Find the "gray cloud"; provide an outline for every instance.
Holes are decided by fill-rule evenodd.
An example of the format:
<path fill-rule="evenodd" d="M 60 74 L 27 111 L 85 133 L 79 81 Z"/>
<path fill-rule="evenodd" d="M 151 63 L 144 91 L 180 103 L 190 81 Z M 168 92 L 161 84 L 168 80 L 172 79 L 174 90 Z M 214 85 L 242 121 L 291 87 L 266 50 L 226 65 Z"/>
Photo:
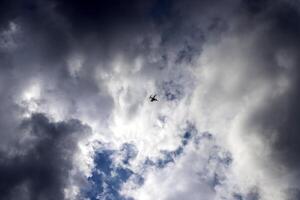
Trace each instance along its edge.
<path fill-rule="evenodd" d="M 34 114 L 32 117 L 23 121 L 18 134 L 20 139 L 18 143 L 10 150 L 15 152 L 12 156 L 5 152 L 1 152 L 0 171 L 0 175 L 1 179 L 0 183 L 1 199 L 64 199 L 64 189 L 69 186 L 70 177 L 70 173 L 73 168 L 73 160 L 74 154 L 78 149 L 77 145 L 80 138 L 85 137 L 90 131 L 88 127 L 83 125 L 77 120 L 71 120 L 67 122 L 60 122 L 56 123 L 50 122 L 48 118 L 42 114 Z"/>
<path fill-rule="evenodd" d="M 254 44 L 255 58 L 259 58 L 257 62 L 258 66 L 254 66 L 261 77 L 274 83 L 281 75 L 285 75 L 289 81 L 289 87 L 284 94 L 276 96 L 267 96 L 265 102 L 259 109 L 253 113 L 249 120 L 250 126 L 259 129 L 259 131 L 266 139 L 272 137 L 271 135 L 275 134 L 276 139 L 273 144 L 274 155 L 282 164 L 297 170 L 299 166 L 299 160 L 297 157 L 300 151 L 299 147 L 300 139 L 298 135 L 300 128 L 297 122 L 299 119 L 299 107 L 297 100 L 300 94 L 298 89 L 299 83 L 299 50 L 300 45 L 299 40 L 300 26 L 298 22 L 300 18 L 300 14 L 299 10 L 292 2 L 286 1 L 278 1 L 272 2 L 256 1 L 256 3 L 247 2 L 247 8 L 251 15 L 247 17 L 248 25 L 259 19 L 262 24 L 254 24 L 248 28 L 250 29 L 265 23 L 266 30 L 260 33 L 258 40 Z"/>

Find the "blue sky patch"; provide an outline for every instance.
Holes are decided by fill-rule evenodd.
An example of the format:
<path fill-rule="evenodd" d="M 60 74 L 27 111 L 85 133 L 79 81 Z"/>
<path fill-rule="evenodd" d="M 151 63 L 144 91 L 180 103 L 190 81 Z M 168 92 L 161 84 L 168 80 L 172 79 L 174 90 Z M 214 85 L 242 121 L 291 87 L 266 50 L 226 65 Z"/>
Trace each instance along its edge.
<path fill-rule="evenodd" d="M 137 184 L 143 184 L 143 178 L 136 174 L 131 170 L 125 166 L 116 165 L 113 161 L 113 155 L 118 151 L 112 150 L 101 150 L 96 153 L 94 160 L 95 167 L 92 173 L 92 176 L 88 178 L 89 184 L 87 191 L 85 191 L 85 196 L 91 200 L 129 200 L 132 198 L 121 196 L 120 192 L 123 182 L 124 184 L 133 174 Z M 123 162 L 124 164 L 128 164 L 129 160 L 135 158 L 137 151 L 134 145 L 126 143 L 121 147 L 120 151 L 124 153 L 124 157 Z"/>

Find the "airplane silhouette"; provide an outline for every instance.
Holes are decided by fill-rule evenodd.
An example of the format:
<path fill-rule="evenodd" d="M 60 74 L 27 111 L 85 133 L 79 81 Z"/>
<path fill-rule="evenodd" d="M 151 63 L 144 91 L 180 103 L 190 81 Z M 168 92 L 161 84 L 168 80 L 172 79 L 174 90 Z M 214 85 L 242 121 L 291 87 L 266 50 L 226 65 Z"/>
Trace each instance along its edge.
<path fill-rule="evenodd" d="M 156 94 L 153 96 L 150 95 L 149 100 L 150 98 L 150 102 L 158 101 L 158 99 L 154 97 L 156 97 Z"/>

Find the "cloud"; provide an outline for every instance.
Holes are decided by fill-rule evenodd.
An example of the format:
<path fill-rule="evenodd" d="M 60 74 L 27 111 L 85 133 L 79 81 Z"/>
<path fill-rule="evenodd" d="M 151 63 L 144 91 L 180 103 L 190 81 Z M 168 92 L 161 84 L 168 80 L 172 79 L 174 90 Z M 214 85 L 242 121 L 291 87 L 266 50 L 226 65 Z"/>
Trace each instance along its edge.
<path fill-rule="evenodd" d="M 10 152 L 1 152 L 0 174 L 1 180 L 0 186 L 1 194 L 1 198 L 6 199 L 64 199 L 64 192 L 69 186 L 72 179 L 76 179 L 80 180 L 84 183 L 83 176 L 78 173 L 71 176 L 72 171 L 77 170 L 73 166 L 73 162 L 74 152 L 78 152 L 78 141 L 87 135 L 90 131 L 88 127 L 83 125 L 77 120 L 73 120 L 66 122 L 53 123 L 46 117 L 42 114 L 34 114 L 31 118 L 25 119 L 20 126 L 18 143 L 14 146 L 10 148 Z"/>
<path fill-rule="evenodd" d="M 230 31 L 216 44 L 214 43 L 205 47 L 199 63 L 202 67 L 197 71 L 202 85 L 196 94 L 195 109 L 201 107 L 198 102 L 203 102 L 203 110 L 199 112 L 198 119 L 202 114 L 209 116 L 199 121 L 201 128 L 206 127 L 214 133 L 218 133 L 222 139 L 229 141 L 229 148 L 233 155 L 233 170 L 241 181 L 241 185 L 257 185 L 260 189 L 260 199 L 289 199 L 289 188 L 295 188 L 295 179 L 290 177 L 290 173 L 298 177 L 296 167 L 298 161 L 293 156 L 298 151 L 294 146 L 298 140 L 294 130 L 298 128 L 293 124 L 293 120 L 297 118 L 297 114 L 290 109 L 297 110 L 297 106 L 291 102 L 298 96 L 297 91 L 297 54 L 294 50 L 298 47 L 298 39 L 293 39 L 296 35 L 298 26 L 293 21 L 298 15 L 298 9 L 288 2 L 260 3 L 254 4 L 258 9 L 253 10 L 251 5 L 245 4 L 251 8 L 245 7 L 247 11 L 240 14 L 241 18 L 235 19 Z"/>
<path fill-rule="evenodd" d="M 145 182 L 140 188 L 131 190 L 129 186 L 124 186 L 123 193 L 127 195 L 132 195 L 134 199 L 183 199 L 194 199 L 199 197 L 207 199 L 211 199 L 218 198 L 217 195 L 220 195 L 219 198 L 224 198 L 229 197 L 218 194 L 215 190 L 221 190 L 226 185 L 227 177 L 226 172 L 231 163 L 230 153 L 226 152 L 216 145 L 214 140 L 210 134 L 206 133 L 199 133 L 199 132 L 192 131 L 193 134 L 188 143 L 185 143 L 186 134 L 184 135 L 183 144 L 180 151 L 170 152 L 162 152 L 164 159 L 159 159 L 158 162 L 148 162 L 144 167 L 144 174 Z M 161 185 L 158 189 L 157 185 Z"/>
<path fill-rule="evenodd" d="M 15 1 L 0 2 L 0 127 L 1 177 L 0 185 L 2 198 L 9 199 L 63 199 L 106 198 L 160 199 L 164 200 L 187 199 L 196 199 L 201 196 L 207 199 L 276 199 L 295 200 L 299 195 L 299 136 L 298 116 L 299 54 L 299 2 L 289 0 L 263 1 L 259 0 L 211 1 L 117 1 L 55 1 Z M 147 99 L 150 94 L 156 94 L 160 102 L 150 103 Z"/>

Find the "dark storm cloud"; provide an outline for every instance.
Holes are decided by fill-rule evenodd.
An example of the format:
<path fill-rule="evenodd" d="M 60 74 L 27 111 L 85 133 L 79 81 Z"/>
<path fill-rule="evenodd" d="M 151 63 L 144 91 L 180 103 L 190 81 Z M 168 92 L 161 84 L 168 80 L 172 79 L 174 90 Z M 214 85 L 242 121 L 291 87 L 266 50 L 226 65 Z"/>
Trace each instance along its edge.
<path fill-rule="evenodd" d="M 24 39 L 34 43 L 37 54 L 45 60 L 57 65 L 54 61 L 62 62 L 66 55 L 76 47 L 95 55 L 94 51 L 104 59 L 111 56 L 120 50 L 124 53 L 129 52 L 136 54 L 140 51 L 146 54 L 149 52 L 147 40 L 151 41 L 152 33 L 161 36 L 161 45 L 165 51 L 172 49 L 178 54 L 177 62 L 181 62 L 182 60 L 191 61 L 193 57 L 201 52 L 201 44 L 205 38 L 204 33 L 215 34 L 226 28 L 223 18 L 226 14 L 219 16 L 221 12 L 216 13 L 211 11 L 214 9 L 220 10 L 224 8 L 226 11 L 230 4 L 207 1 L 196 2 L 192 1 L 150 0 L 152 1 L 134 0 L 127 1 L 115 0 L 86 1 L 80 0 L 73 1 L 65 0 L 61 1 L 55 0 L 39 1 L 29 0 L 27 1 L 3 1 L 1 7 L 1 17 L 0 26 L 7 27 L 12 20 L 22 25 L 22 28 L 28 31 L 27 35 Z M 135 42 L 137 38 L 142 38 L 145 40 L 141 45 Z M 28 50 L 32 45 L 27 44 L 30 46 L 25 45 Z M 145 46 L 145 49 L 139 46 Z"/>
<path fill-rule="evenodd" d="M 3 29 L 4 26 L 8 25 L 8 23 L 11 19 L 15 18 L 18 12 L 19 6 L 16 7 L 16 1 L 15 1 L 4 0 L 0 2 L 0 30 Z"/>
<path fill-rule="evenodd" d="M 20 41 L 24 47 L 17 50 L 26 54 L 21 57 L 45 65 L 50 65 L 61 70 L 65 68 L 64 63 L 68 55 L 77 50 L 84 52 L 87 58 L 85 63 L 86 68 L 96 65 L 95 62 L 100 60 L 104 63 L 103 66 L 118 53 L 121 52 L 126 55 L 128 59 L 132 59 L 139 55 L 147 55 L 151 49 L 153 36 L 158 35 L 161 37 L 162 57 L 169 59 L 168 50 L 172 48 L 178 55 L 177 62 L 187 61 L 191 61 L 193 57 L 200 52 L 200 44 L 203 39 L 203 31 L 193 24 L 187 23 L 186 12 L 182 16 L 181 8 L 177 8 L 175 2 L 165 0 L 161 1 L 155 0 L 147 1 L 137 0 L 125 1 L 115 0 L 85 1 L 81 0 L 71 1 L 66 0 L 62 1 L 51 0 L 43 1 L 27 0 L 29 1 L 4 1 L 1 7 L 3 16 L 0 26 L 7 28 L 10 22 L 15 22 L 20 25 L 23 32 Z M 137 42 L 140 38 L 143 42 Z M 197 7 L 201 8 L 202 3 Z M 193 43 L 196 39 L 197 43 Z"/>
<path fill-rule="evenodd" d="M 62 1 L 49 1 L 54 3 L 55 7 L 55 10 L 62 14 L 71 24 L 74 31 L 78 33 L 78 32 L 83 33 L 95 31 L 100 32 L 105 32 L 115 28 L 119 30 L 126 30 L 128 26 L 138 24 L 145 23 L 149 16 L 151 8 L 153 1 L 145 1 L 135 0 L 125 1 L 115 0 L 109 1 L 105 0 L 95 1 L 86 1 L 78 0 L 74 1 L 64 0 Z"/>
<path fill-rule="evenodd" d="M 90 130 L 89 128 L 83 125 L 77 120 L 72 120 L 65 122 L 51 123 L 47 117 L 42 114 L 34 114 L 32 117 L 23 121 L 18 134 L 20 138 L 24 137 L 24 134 L 29 134 L 30 140 L 28 143 L 22 144 L 22 140 L 18 142 L 13 150 L 17 152 L 15 155 L 10 155 L 6 152 L 1 152 L 0 161 L 0 199 L 27 199 L 54 200 L 64 199 L 64 190 L 68 185 L 70 172 L 73 168 L 73 158 L 74 154 L 77 150 L 77 144 L 79 139 L 86 136 Z"/>

